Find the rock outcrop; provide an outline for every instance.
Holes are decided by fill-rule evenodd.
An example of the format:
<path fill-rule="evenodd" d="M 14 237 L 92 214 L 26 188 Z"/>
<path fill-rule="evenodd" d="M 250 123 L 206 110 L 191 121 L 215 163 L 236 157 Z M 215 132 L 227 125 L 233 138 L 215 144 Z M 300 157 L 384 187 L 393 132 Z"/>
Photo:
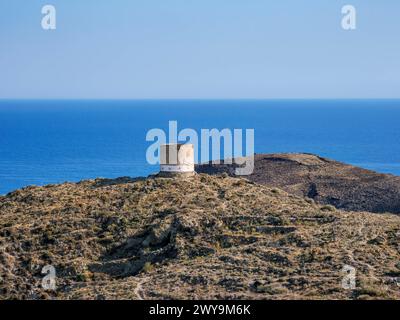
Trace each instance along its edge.
<path fill-rule="evenodd" d="M 332 160 L 309 154 L 256 154 L 255 159 L 255 168 L 253 174 L 247 177 L 249 180 L 272 187 L 280 188 L 292 194 L 310 198 L 321 204 L 332 205 L 339 209 L 349 211 L 366 211 L 378 213 L 388 212 L 400 214 L 400 177 L 387 174 L 382 174 Z M 220 174 L 224 172 L 234 176 L 235 165 L 225 164 L 206 164 L 197 166 L 196 172 L 211 174 Z"/>

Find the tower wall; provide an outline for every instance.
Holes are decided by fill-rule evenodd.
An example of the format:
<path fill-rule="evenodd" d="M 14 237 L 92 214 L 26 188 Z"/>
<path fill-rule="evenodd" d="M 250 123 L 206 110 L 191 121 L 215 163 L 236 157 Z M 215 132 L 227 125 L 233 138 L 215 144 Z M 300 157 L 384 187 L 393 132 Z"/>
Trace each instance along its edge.
<path fill-rule="evenodd" d="M 188 173 L 194 173 L 194 148 L 193 144 L 168 144 L 164 145 L 161 145 L 160 152 L 160 173 L 169 173 L 173 174 Z"/>

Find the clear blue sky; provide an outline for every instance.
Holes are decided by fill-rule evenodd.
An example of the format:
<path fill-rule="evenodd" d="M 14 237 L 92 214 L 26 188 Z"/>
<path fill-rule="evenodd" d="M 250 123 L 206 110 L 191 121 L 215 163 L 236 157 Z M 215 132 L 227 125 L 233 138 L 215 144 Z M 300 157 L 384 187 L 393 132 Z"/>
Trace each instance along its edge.
<path fill-rule="evenodd" d="M 400 98 L 400 0 L 303 0 L 104 0 L 0 0 L 0 98 L 106 98 L 110 99 L 211 98 Z M 57 31 L 44 31 L 41 27 L 41 6 L 52 3 L 57 8 Z M 357 31 L 344 31 L 341 27 L 341 6 L 352 3 L 357 9 Z"/>

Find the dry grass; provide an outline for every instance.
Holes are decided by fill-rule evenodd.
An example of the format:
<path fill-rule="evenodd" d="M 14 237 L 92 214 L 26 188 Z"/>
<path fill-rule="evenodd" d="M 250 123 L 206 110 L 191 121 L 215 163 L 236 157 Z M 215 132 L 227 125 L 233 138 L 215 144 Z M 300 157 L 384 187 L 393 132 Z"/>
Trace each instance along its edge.
<path fill-rule="evenodd" d="M 0 198 L 0 298 L 115 299 L 132 299 L 139 298 L 134 291 L 147 298 L 215 299 L 226 298 L 249 299 L 361 299 L 400 298 L 400 289 L 395 280 L 399 267 L 400 217 L 395 215 L 345 212 L 326 206 L 319 206 L 312 201 L 288 194 L 284 191 L 255 184 L 243 179 L 203 175 L 183 179 L 152 178 L 136 181 L 127 179 L 85 181 L 78 184 L 70 183 L 45 187 L 29 187 Z M 57 273 L 57 292 L 45 292 L 41 287 L 41 268 L 48 264 L 54 265 Z M 357 287 L 353 290 L 346 290 L 341 287 L 343 265 L 353 266 L 357 271 Z"/>

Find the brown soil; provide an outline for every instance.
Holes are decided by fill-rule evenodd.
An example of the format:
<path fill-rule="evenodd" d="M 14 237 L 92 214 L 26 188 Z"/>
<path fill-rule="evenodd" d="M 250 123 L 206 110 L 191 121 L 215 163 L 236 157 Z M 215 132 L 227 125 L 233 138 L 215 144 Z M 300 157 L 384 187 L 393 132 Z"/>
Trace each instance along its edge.
<path fill-rule="evenodd" d="M 41 187 L 29 187 L 0 198 L 0 298 L 9 299 L 249 299 L 400 299 L 400 247 L 400 216 L 389 214 L 355 213 L 336 210 L 333 206 L 316 204 L 311 200 L 288 194 L 280 189 L 259 185 L 244 179 L 200 174 L 192 177 L 98 180 Z M 49 264 L 56 268 L 56 291 L 47 291 L 41 288 L 42 267 Z M 355 289 L 345 289 L 341 286 L 344 264 L 356 268 L 357 281 Z"/>
<path fill-rule="evenodd" d="M 249 180 L 272 187 L 280 188 L 292 194 L 314 199 L 318 203 L 332 205 L 339 209 L 349 211 L 366 211 L 378 213 L 388 212 L 400 214 L 400 177 L 387 174 L 382 174 L 328 159 L 309 154 L 256 154 L 255 159 L 255 168 L 253 174 L 247 177 Z M 197 166 L 196 171 L 201 173 L 218 174 L 225 172 L 233 176 L 235 166 L 226 164 L 214 165 L 205 165 Z"/>

